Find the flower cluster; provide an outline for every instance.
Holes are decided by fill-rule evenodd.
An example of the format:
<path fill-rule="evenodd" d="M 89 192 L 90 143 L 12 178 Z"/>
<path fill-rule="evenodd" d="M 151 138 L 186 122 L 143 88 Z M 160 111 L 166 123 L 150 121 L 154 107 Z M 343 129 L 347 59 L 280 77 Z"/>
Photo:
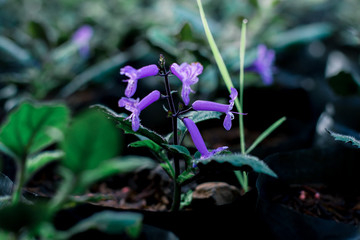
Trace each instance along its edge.
<path fill-rule="evenodd" d="M 131 120 L 133 131 L 138 131 L 140 124 L 140 115 L 141 111 L 151 104 L 160 99 L 161 95 L 158 90 L 153 91 L 141 100 L 132 98 L 136 92 L 138 80 L 146 77 L 159 75 L 165 77 L 165 82 L 168 83 L 168 75 L 171 73 L 177 77 L 182 83 L 182 87 L 181 96 L 183 101 L 186 106 L 190 104 L 190 93 L 196 92 L 190 87 L 197 83 L 199 79 L 198 76 L 203 72 L 203 66 L 199 63 L 190 63 L 192 64 L 184 63 L 180 64 L 174 63 L 170 66 L 170 71 L 166 71 L 163 65 L 159 67 L 153 64 L 137 69 L 130 66 L 121 67 L 120 74 L 129 77 L 123 82 L 127 82 L 127 86 L 125 92 L 126 97 L 122 97 L 118 103 L 119 107 L 123 107 L 132 113 L 131 114 L 126 120 Z M 231 121 L 234 119 L 234 114 L 244 114 L 232 111 L 238 93 L 235 88 L 232 87 L 230 97 L 229 104 L 224 104 L 208 101 L 199 100 L 194 102 L 188 110 L 203 111 L 215 111 L 225 113 L 225 117 L 223 125 L 226 130 L 230 130 L 232 125 Z M 221 147 L 211 151 L 207 149 L 204 141 L 195 123 L 189 118 L 181 116 L 182 111 L 172 109 L 172 117 L 181 119 L 188 130 L 195 146 L 201 155 L 201 159 L 208 158 L 228 148 L 229 147 Z M 171 90 L 166 88 L 168 96 L 164 96 L 171 102 L 172 101 Z M 169 88 L 169 84 L 164 84 Z M 174 106 L 174 104 L 169 104 Z"/>

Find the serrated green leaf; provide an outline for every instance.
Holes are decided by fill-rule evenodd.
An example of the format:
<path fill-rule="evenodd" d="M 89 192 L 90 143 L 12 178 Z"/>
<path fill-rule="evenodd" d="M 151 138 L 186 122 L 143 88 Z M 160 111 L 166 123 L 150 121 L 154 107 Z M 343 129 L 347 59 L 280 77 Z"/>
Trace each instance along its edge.
<path fill-rule="evenodd" d="M 126 116 L 126 115 L 122 114 L 118 114 L 113 111 L 105 106 L 101 105 L 93 105 L 92 108 L 93 108 L 100 111 L 105 114 L 108 118 L 114 120 L 118 125 L 116 126 L 122 129 L 123 129 L 125 133 L 129 134 L 140 135 L 146 137 L 151 140 L 160 145 L 166 143 L 166 140 L 159 134 L 140 125 L 139 129 L 136 132 L 132 130 L 131 122 L 129 120 L 125 120 Z"/>
<path fill-rule="evenodd" d="M 82 173 L 79 180 L 79 185 L 76 192 L 82 192 L 88 188 L 92 184 L 98 181 L 106 178 L 116 174 L 126 173 L 131 172 L 137 169 L 142 168 L 152 168 L 156 165 L 150 158 L 137 156 L 128 156 L 124 157 L 120 157 L 106 161 L 102 163 L 95 169 L 87 170 Z"/>
<path fill-rule="evenodd" d="M 153 141 L 149 139 L 145 139 L 147 140 L 142 140 L 131 143 L 127 146 L 132 147 L 145 147 L 150 149 L 154 151 L 160 151 L 162 150 L 161 146 L 157 144 Z"/>
<path fill-rule="evenodd" d="M 164 144 L 162 145 L 169 151 L 180 156 L 185 160 L 192 160 L 192 157 L 190 153 L 186 147 L 180 145 L 176 145 Z"/>
<path fill-rule="evenodd" d="M 174 174 L 174 170 L 167 156 L 164 152 L 164 148 L 149 139 L 144 139 L 146 140 L 142 140 L 134 142 L 128 145 L 128 146 L 133 147 L 146 147 L 150 149 L 153 153 L 154 154 L 159 158 L 162 163 L 160 164 L 162 168 L 166 171 L 171 178 L 174 178 L 175 172 Z"/>
<path fill-rule="evenodd" d="M 56 151 L 48 151 L 40 153 L 33 157 L 27 159 L 26 163 L 25 172 L 25 182 L 29 180 L 36 172 L 46 165 L 59 159 L 64 156 L 64 152 L 59 150 L 54 150 Z"/>
<path fill-rule="evenodd" d="M 263 173 L 274 177 L 277 177 L 276 173 L 271 170 L 265 162 L 261 160 L 254 156 L 249 155 L 237 154 L 227 154 L 223 155 L 215 155 L 208 159 L 202 159 L 204 160 L 199 159 L 195 160 L 195 165 L 196 163 L 201 170 L 202 165 L 206 165 L 210 163 L 214 163 L 215 162 L 219 164 L 229 164 L 237 168 L 245 166 L 251 167 L 252 170 L 259 173 Z"/>
<path fill-rule="evenodd" d="M 119 234 L 126 233 L 131 237 L 136 238 L 140 234 L 142 225 L 142 221 L 143 217 L 140 213 L 107 211 L 101 211 L 103 212 L 96 213 L 89 217 L 83 220 L 70 229 L 65 233 L 66 239 L 70 239 L 71 236 L 91 229 L 95 229 L 109 234 Z"/>
<path fill-rule="evenodd" d="M 335 140 L 341 141 L 346 143 L 350 143 L 359 148 L 360 148 L 360 141 L 351 136 L 347 135 L 345 135 L 333 132 L 329 130 L 327 130 L 332 137 L 334 137 Z"/>
<path fill-rule="evenodd" d="M 222 114 L 223 113 L 212 111 L 193 111 L 190 113 L 183 116 L 185 116 L 191 119 L 196 123 L 212 119 L 220 119 L 220 117 Z M 186 131 L 187 130 L 185 126 L 182 121 L 178 119 L 178 129 L 182 131 Z"/>
<path fill-rule="evenodd" d="M 85 112 L 75 118 L 71 126 L 66 131 L 64 140 L 61 145 L 62 150 L 65 152 L 65 156 L 62 160 L 63 165 L 75 173 L 79 173 L 87 170 L 96 169 L 101 165 L 103 161 L 113 158 L 119 154 L 122 144 L 122 139 L 119 131 L 114 126 L 112 122 L 100 113 L 94 110 Z"/>
<path fill-rule="evenodd" d="M 69 110 L 65 105 L 57 104 L 33 104 L 26 102 L 22 104 L 14 111 L 10 114 L 6 122 L 2 126 L 0 134 L 0 141 L 19 159 L 25 159 L 27 155 L 34 154 L 57 141 L 46 133 L 49 128 L 55 128 L 63 131 L 67 125 L 69 118 Z"/>
<path fill-rule="evenodd" d="M 191 170 L 193 169 L 188 169 L 184 171 L 178 176 L 177 181 L 180 185 L 184 183 L 186 181 L 194 177 L 195 175 L 195 173 Z"/>

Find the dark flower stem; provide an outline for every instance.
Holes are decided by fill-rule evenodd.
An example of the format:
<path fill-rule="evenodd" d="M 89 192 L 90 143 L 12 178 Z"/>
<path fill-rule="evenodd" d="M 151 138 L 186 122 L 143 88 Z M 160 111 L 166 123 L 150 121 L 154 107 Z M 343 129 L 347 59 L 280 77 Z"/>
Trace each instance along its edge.
<path fill-rule="evenodd" d="M 167 98 L 168 103 L 171 113 L 172 122 L 173 136 L 173 143 L 174 145 L 178 145 L 177 120 L 178 114 L 178 113 L 175 107 L 174 99 L 173 98 L 171 92 L 171 88 L 169 82 L 168 76 L 169 72 L 166 71 L 165 65 L 165 61 L 164 56 L 160 55 L 160 69 L 163 74 L 165 83 L 165 87 Z M 181 194 L 181 187 L 177 180 L 177 179 L 180 174 L 180 167 L 179 160 L 180 160 L 175 154 L 174 157 L 174 173 L 175 171 L 174 180 L 174 184 L 173 201 L 171 209 L 173 211 L 178 211 L 180 206 Z"/>

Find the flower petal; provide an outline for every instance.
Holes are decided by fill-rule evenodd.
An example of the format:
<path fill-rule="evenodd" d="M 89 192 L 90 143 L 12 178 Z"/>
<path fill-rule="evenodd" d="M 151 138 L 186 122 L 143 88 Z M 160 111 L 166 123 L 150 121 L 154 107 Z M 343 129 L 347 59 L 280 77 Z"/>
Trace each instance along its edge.
<path fill-rule="evenodd" d="M 183 121 L 190 134 L 192 139 L 195 146 L 202 156 L 205 156 L 209 154 L 203 139 L 201 135 L 199 130 L 196 125 L 192 120 L 188 118 L 184 118 Z"/>
<path fill-rule="evenodd" d="M 141 111 L 151 104 L 158 100 L 160 97 L 160 92 L 157 90 L 155 90 L 153 91 L 141 100 L 138 105 L 139 110 Z"/>

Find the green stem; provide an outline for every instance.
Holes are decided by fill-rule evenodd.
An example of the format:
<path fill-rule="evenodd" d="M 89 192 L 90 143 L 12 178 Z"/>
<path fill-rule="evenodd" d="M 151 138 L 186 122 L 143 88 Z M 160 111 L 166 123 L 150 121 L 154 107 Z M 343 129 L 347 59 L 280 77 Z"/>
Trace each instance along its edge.
<path fill-rule="evenodd" d="M 240 91 L 239 95 L 240 107 L 239 111 L 243 109 L 243 102 L 244 82 L 244 61 L 245 57 L 246 37 L 246 28 L 247 20 L 245 19 L 242 24 L 241 34 L 240 45 L 240 75 L 239 79 L 240 83 L 239 85 Z M 245 155 L 245 139 L 244 132 L 243 115 L 239 115 L 240 138 L 241 153 Z"/>
<path fill-rule="evenodd" d="M 24 184 L 25 180 L 25 160 L 22 160 L 17 162 L 17 169 L 16 178 L 13 195 L 12 198 L 12 204 L 15 205 L 20 201 L 22 194 L 22 188 Z"/>

